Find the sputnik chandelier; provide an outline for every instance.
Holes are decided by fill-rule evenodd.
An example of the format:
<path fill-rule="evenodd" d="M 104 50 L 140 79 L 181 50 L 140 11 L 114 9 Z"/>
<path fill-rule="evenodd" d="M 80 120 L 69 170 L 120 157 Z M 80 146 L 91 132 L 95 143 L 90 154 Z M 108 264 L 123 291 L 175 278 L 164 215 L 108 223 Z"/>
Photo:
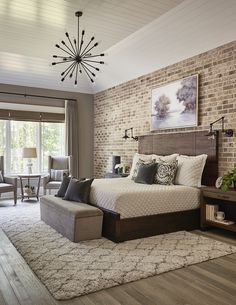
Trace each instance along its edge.
<path fill-rule="evenodd" d="M 61 74 L 62 78 L 61 79 L 62 83 L 68 76 L 72 78 L 75 71 L 75 79 L 74 84 L 77 85 L 78 79 L 78 70 L 82 75 L 82 70 L 84 71 L 92 83 L 94 82 L 94 77 L 96 76 L 94 72 L 101 70 L 96 66 L 105 62 L 91 59 L 92 58 L 101 57 L 105 55 L 103 53 L 99 54 L 91 55 L 91 50 L 98 46 L 98 42 L 92 44 L 95 38 L 93 36 L 84 48 L 84 37 L 86 31 L 82 30 L 81 40 L 79 36 L 80 32 L 79 25 L 79 19 L 82 15 L 82 11 L 79 11 L 74 14 L 78 19 L 78 35 L 77 40 L 73 38 L 73 43 L 67 31 L 65 34 L 68 40 L 67 44 L 63 39 L 61 43 L 63 47 L 58 44 L 55 45 L 57 48 L 64 52 L 65 56 L 53 55 L 53 59 L 54 58 L 61 60 L 57 62 L 52 62 L 52 65 L 62 64 L 69 63 L 69 65 Z"/>

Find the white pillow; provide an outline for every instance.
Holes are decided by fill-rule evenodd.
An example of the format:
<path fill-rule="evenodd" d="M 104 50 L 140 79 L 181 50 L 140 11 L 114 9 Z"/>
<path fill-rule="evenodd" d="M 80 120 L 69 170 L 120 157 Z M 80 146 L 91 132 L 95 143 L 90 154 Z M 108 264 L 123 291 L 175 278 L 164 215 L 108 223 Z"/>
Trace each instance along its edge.
<path fill-rule="evenodd" d="M 136 165 L 139 160 L 140 159 L 144 161 L 152 161 L 152 155 L 148 155 L 136 153 L 135 154 L 133 158 L 132 166 L 130 171 L 130 175 L 127 177 L 131 178 L 133 177 L 134 171 L 136 167 Z"/>
<path fill-rule="evenodd" d="M 203 155 L 193 156 L 189 156 L 181 155 L 177 157 L 178 165 L 178 169 L 176 174 L 175 183 L 176 184 L 189 186 L 196 187 L 200 187 L 201 183 L 202 175 L 207 158 L 207 154 L 201 154 Z"/>
<path fill-rule="evenodd" d="M 158 161 L 171 162 L 175 161 L 176 159 L 179 155 L 180 154 L 175 154 L 167 155 L 163 156 L 165 155 L 157 155 L 153 154 L 152 156 L 152 160 L 156 160 L 158 163 Z"/>

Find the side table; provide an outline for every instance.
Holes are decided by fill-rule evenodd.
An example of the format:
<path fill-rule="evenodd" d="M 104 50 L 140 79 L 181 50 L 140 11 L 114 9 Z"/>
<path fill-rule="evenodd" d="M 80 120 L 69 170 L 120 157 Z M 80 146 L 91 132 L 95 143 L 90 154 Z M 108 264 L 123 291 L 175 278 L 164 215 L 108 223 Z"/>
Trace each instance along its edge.
<path fill-rule="evenodd" d="M 36 198 L 37 202 L 39 199 L 39 193 L 41 177 L 41 174 L 23 174 L 18 176 L 20 180 L 21 190 L 21 200 L 22 202 L 25 198 L 29 199 L 32 198 Z M 37 187 L 33 190 L 31 189 L 30 180 L 34 180 L 32 179 L 37 179 Z M 26 189 L 22 182 L 25 180 L 27 181 L 27 187 L 28 191 L 26 191 Z"/>
<path fill-rule="evenodd" d="M 201 197 L 201 227 L 203 230 L 209 227 L 216 227 L 227 230 L 231 231 L 236 232 L 236 190 L 231 190 L 224 192 L 221 190 L 214 187 L 202 187 L 201 190 L 202 194 Z M 230 221 L 232 221 L 232 224 L 225 224 L 216 220 L 214 216 L 212 217 L 208 217 L 211 215 L 207 215 L 207 206 L 212 206 L 217 208 L 225 213 L 225 218 Z"/>
<path fill-rule="evenodd" d="M 124 178 L 129 176 L 129 173 L 120 174 L 112 173 L 106 173 L 105 176 L 105 178 Z"/>

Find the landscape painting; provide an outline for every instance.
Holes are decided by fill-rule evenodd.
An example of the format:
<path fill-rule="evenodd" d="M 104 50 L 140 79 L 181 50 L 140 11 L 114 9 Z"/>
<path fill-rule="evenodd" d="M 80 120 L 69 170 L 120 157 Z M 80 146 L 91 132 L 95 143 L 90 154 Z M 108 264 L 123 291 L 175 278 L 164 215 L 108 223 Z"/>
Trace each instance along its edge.
<path fill-rule="evenodd" d="M 198 75 L 194 75 L 159 87 L 152 90 L 151 129 L 152 130 L 171 128 L 179 128 L 197 126 L 198 122 Z"/>

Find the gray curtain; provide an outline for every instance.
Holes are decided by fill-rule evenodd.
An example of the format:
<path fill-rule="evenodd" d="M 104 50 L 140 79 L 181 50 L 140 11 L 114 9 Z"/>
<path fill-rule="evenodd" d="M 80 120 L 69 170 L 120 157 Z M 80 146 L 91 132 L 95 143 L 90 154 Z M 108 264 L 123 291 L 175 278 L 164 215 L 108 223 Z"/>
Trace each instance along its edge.
<path fill-rule="evenodd" d="M 65 100 L 65 121 L 66 129 L 65 138 L 66 150 L 66 154 L 72 156 L 72 168 L 71 172 L 74 177 L 79 177 L 79 151 L 78 124 L 78 111 L 77 102 L 69 100 Z"/>

